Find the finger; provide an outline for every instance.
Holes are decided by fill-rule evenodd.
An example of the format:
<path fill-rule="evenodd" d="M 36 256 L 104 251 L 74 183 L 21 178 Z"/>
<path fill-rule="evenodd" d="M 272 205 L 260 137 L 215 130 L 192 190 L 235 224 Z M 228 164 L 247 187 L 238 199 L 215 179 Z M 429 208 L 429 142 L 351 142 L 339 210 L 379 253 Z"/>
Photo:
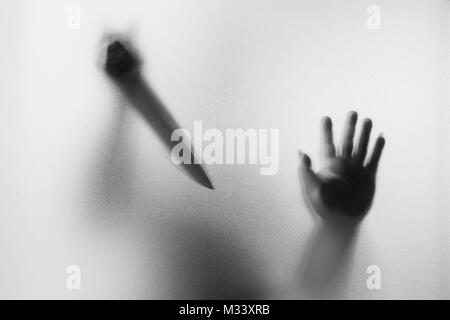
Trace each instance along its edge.
<path fill-rule="evenodd" d="M 342 157 L 345 158 L 350 158 L 352 153 L 353 147 L 353 141 L 357 119 L 357 113 L 354 111 L 352 111 L 348 113 L 346 125 L 344 133 L 342 148 Z"/>
<path fill-rule="evenodd" d="M 306 191 L 310 192 L 314 190 L 316 190 L 320 187 L 320 183 L 319 179 L 314 171 L 312 170 L 311 165 L 311 160 L 308 155 L 305 154 L 300 151 L 299 150 L 300 164 L 300 174 Z"/>
<path fill-rule="evenodd" d="M 370 137 L 370 135 L 372 127 L 372 121 L 369 119 L 365 119 L 363 123 L 357 149 L 354 157 L 357 162 L 362 164 L 363 163 L 365 158 L 366 158 L 368 145 Z"/>
<path fill-rule="evenodd" d="M 385 145 L 385 141 L 384 137 L 380 135 L 377 139 L 370 159 L 366 167 L 375 174 L 377 170 L 379 161 L 381 157 L 382 152 Z"/>
<path fill-rule="evenodd" d="M 332 123 L 331 119 L 328 117 L 324 117 L 322 120 L 322 134 L 323 144 L 322 142 L 323 148 L 324 158 L 327 159 L 335 157 L 336 151 L 335 153 L 335 148 L 333 140 Z"/>

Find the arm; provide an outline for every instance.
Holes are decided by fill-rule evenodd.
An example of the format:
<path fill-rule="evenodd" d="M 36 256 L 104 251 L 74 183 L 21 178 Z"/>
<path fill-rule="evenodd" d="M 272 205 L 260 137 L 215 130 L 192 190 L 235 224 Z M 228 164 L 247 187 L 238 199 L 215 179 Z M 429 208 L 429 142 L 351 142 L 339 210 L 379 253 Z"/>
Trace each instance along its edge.
<path fill-rule="evenodd" d="M 310 243 L 305 276 L 316 287 L 326 287 L 334 281 L 342 266 L 344 270 L 351 252 L 350 249 L 357 235 L 358 227 L 370 209 L 375 192 L 376 173 L 378 165 L 385 142 L 382 136 L 378 137 L 371 155 L 367 157 L 367 152 L 372 124 L 371 119 L 364 119 L 358 143 L 355 147 L 353 142 L 357 120 L 357 112 L 350 112 L 348 116 L 341 148 L 336 150 L 333 139 L 332 122 L 330 118 L 325 117 L 322 122 L 322 146 L 324 162 L 322 168 L 317 172 L 313 171 L 310 158 L 305 154 L 300 152 L 300 178 L 305 199 L 311 212 L 318 222 L 316 231 Z"/>

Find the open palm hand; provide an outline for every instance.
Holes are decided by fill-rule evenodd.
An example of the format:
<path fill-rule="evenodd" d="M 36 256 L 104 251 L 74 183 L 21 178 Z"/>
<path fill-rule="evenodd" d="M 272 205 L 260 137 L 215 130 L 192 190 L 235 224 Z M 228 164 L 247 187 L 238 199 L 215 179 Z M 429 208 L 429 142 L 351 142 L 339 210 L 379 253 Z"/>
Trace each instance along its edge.
<path fill-rule="evenodd" d="M 304 193 L 308 202 L 314 211 L 326 221 L 342 221 L 354 224 L 360 222 L 370 208 L 375 192 L 375 178 L 378 165 L 385 142 L 384 138 L 380 135 L 377 139 L 371 156 L 366 160 L 368 146 L 372 124 L 371 119 L 364 119 L 357 147 L 354 148 L 353 143 L 357 118 L 357 112 L 349 112 L 341 148 L 337 153 L 333 140 L 332 123 L 330 117 L 324 117 L 322 123 L 322 143 L 325 162 L 323 166 L 317 173 L 312 170 L 310 158 L 305 154 L 301 153 L 300 174 Z"/>

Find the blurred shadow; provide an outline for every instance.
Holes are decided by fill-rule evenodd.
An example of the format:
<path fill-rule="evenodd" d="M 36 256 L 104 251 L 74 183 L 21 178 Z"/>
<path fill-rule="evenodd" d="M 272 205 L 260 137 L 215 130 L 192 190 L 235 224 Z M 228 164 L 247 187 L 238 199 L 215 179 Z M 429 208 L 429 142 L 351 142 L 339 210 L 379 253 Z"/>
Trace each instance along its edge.
<path fill-rule="evenodd" d="M 156 298 L 185 299 L 259 299 L 265 297 L 266 292 L 261 286 L 266 281 L 258 268 L 261 264 L 256 261 L 256 257 L 251 248 L 244 242 L 234 237 L 226 226 L 207 223 L 195 217 L 184 218 L 182 210 L 175 216 L 166 216 L 150 212 L 155 205 L 146 198 L 133 196 L 133 169 L 129 130 L 129 122 L 130 112 L 124 99 L 118 99 L 107 133 L 107 137 L 100 152 L 100 158 L 95 167 L 95 194 L 90 196 L 95 200 L 96 214 L 95 218 L 103 225 L 129 229 L 134 234 L 139 233 L 139 238 L 143 239 L 141 248 L 145 266 L 149 271 L 149 276 L 142 279 L 147 294 L 153 298 L 150 293 L 155 291 L 155 287 L 162 292 Z M 164 267 L 159 282 L 155 284 L 150 274 L 161 263 Z M 155 255 L 159 261 L 155 265 Z"/>
<path fill-rule="evenodd" d="M 299 281 L 301 290 L 308 298 L 315 299 L 341 298 L 349 283 L 349 275 L 353 257 L 355 242 L 357 238 L 359 229 L 357 225 L 339 223 L 335 225 L 330 221 L 326 222 L 315 213 L 315 209 L 305 191 L 304 184 L 301 189 L 305 203 L 308 209 L 307 211 L 311 216 L 315 224 L 314 230 L 308 241 L 300 263 L 300 277 Z M 302 183 L 304 179 L 299 179 Z"/>
<path fill-rule="evenodd" d="M 94 168 L 94 174 L 90 174 L 90 179 L 94 179 L 93 184 L 94 190 L 93 192 L 94 206 L 107 209 L 109 221 L 112 213 L 121 212 L 126 209 L 130 201 L 132 191 L 131 189 L 133 173 L 130 152 L 130 145 L 127 140 L 129 137 L 129 112 L 124 99 L 119 97 L 116 101 L 113 112 L 113 116 L 105 138 L 99 150 L 99 157 Z"/>
<path fill-rule="evenodd" d="M 234 237 L 230 231 L 221 226 L 214 226 L 208 223 L 203 223 L 197 218 L 186 219 L 179 217 L 174 221 L 168 221 L 159 226 L 157 231 L 152 225 L 146 229 L 150 239 L 146 242 L 158 243 L 158 248 L 153 248 L 153 251 L 162 251 L 160 258 L 163 262 L 165 271 L 163 276 L 162 287 L 168 290 L 168 299 L 260 299 L 265 297 L 266 292 L 262 286 L 264 279 L 262 273 L 258 268 L 261 264 L 257 262 L 251 248 Z M 155 283 L 150 283 L 149 291 L 155 290 Z M 152 268 L 153 262 L 148 260 L 148 267 Z"/>
<path fill-rule="evenodd" d="M 190 152 L 191 164 L 182 163 L 180 166 L 196 182 L 210 189 L 214 189 L 210 179 L 205 170 L 201 164 L 194 163 L 195 155 L 193 148 L 190 141 L 172 141 L 171 136 L 174 131 L 181 128 L 168 110 L 163 104 L 142 76 L 140 70 L 141 62 L 136 54 L 132 53 L 131 48 L 127 48 L 120 41 L 114 41 L 108 47 L 107 52 L 106 71 L 120 90 L 159 137 L 169 152 L 179 143 L 183 143 Z"/>
<path fill-rule="evenodd" d="M 332 299 L 341 298 L 349 283 L 349 275 L 354 251 L 355 241 L 357 237 L 357 229 L 338 230 L 328 226 L 322 225 L 314 230 L 309 240 L 304 254 L 301 261 L 301 274 L 300 278 L 301 290 L 305 293 L 308 298 L 317 299 Z"/>
<path fill-rule="evenodd" d="M 126 228 L 140 240 L 136 244 L 142 251 L 145 262 L 138 265 L 145 267 L 142 282 L 146 295 L 175 299 L 262 299 L 266 293 L 262 285 L 265 281 L 255 254 L 250 246 L 237 238 L 223 225 L 217 225 L 198 219 L 209 214 L 196 212 L 195 218 L 189 215 L 185 218 L 183 214 L 169 215 L 159 214 L 157 206 L 146 197 L 138 196 L 144 193 L 132 194 L 133 166 L 130 162 L 130 152 L 127 148 L 130 144 L 127 140 L 128 101 L 148 123 L 169 150 L 177 143 L 170 140 L 173 130 L 180 128 L 174 119 L 139 73 L 136 77 L 129 78 L 125 81 L 113 79 L 124 97 L 119 100 L 112 124 L 110 135 L 101 154 L 102 158 L 96 169 L 96 202 L 102 206 L 100 218 L 104 224 L 117 223 L 117 219 L 111 219 L 110 212 L 116 212 L 120 223 L 120 228 Z M 185 169 L 194 180 L 209 187 L 203 175 L 203 168 L 199 165 L 189 165 Z M 129 216 L 123 214 L 132 211 Z M 155 280 L 154 273 L 158 274 Z"/>
<path fill-rule="evenodd" d="M 177 129 L 181 128 L 153 91 L 144 80 L 139 75 L 139 81 L 133 82 L 136 87 L 130 88 L 130 83 L 125 84 L 119 83 L 118 85 L 122 92 L 124 93 L 131 103 L 142 116 L 158 136 L 170 153 L 174 146 L 181 142 L 177 141 L 171 141 L 172 132 Z M 210 189 L 214 188 L 208 175 L 202 165 L 193 163 L 195 157 L 193 149 L 189 141 L 186 149 L 191 151 L 191 164 L 180 164 L 184 171 L 196 182 Z M 182 143 L 188 143 L 184 141 Z"/>

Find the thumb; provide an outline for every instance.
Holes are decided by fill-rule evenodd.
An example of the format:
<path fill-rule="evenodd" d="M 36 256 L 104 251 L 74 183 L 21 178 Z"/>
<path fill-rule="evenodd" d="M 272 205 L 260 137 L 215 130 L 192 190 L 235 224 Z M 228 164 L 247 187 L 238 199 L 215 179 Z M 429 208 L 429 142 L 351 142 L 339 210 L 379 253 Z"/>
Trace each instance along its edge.
<path fill-rule="evenodd" d="M 300 164 L 300 177 L 303 182 L 304 186 L 307 191 L 317 190 L 320 186 L 320 181 L 315 172 L 312 170 L 311 165 L 311 160 L 309 156 L 299 150 Z"/>

